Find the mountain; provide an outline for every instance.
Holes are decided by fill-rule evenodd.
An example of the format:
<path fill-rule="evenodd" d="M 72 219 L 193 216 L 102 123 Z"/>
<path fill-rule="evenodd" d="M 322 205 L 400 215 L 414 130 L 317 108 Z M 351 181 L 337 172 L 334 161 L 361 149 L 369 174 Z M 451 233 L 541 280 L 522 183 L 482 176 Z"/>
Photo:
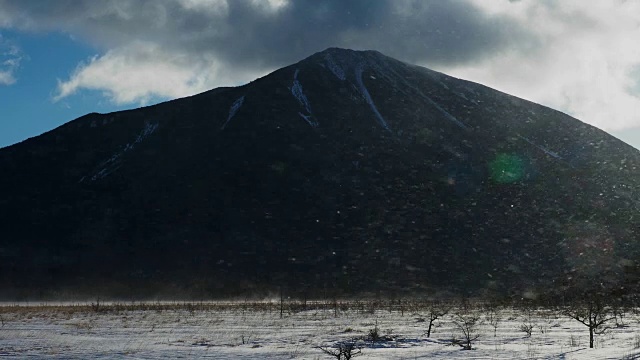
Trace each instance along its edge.
<path fill-rule="evenodd" d="M 216 89 L 194 96 L 134 110 L 105 114 L 88 114 L 44 134 L 0 150 L 0 288 L 4 297 L 87 295 L 120 296 L 225 296 L 269 292 L 283 287 L 290 294 L 426 293 L 443 290 L 466 294 L 503 294 L 523 297 L 597 287 L 615 291 L 635 289 L 639 259 L 640 153 L 612 136 L 560 112 L 486 87 L 398 61 L 374 51 L 355 51 L 330 48 L 240 87 Z"/>

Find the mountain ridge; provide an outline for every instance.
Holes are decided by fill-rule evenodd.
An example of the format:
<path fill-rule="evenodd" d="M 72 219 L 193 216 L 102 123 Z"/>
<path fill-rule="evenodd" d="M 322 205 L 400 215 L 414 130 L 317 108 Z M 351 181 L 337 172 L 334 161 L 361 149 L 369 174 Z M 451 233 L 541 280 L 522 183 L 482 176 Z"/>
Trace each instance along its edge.
<path fill-rule="evenodd" d="M 395 60 L 373 51 L 361 52 L 330 48 L 237 88 L 222 88 L 143 108 L 107 114 L 89 114 L 21 143 L 0 150 L 0 220 L 0 281 L 7 296 L 38 293 L 133 294 L 177 293 L 219 296 L 272 290 L 285 285 L 292 293 L 320 293 L 327 290 L 346 293 L 431 291 L 437 289 L 468 293 L 523 294 L 566 291 L 602 282 L 609 290 L 633 286 L 639 251 L 636 241 L 640 153 L 598 129 L 555 110 L 483 86 Z"/>

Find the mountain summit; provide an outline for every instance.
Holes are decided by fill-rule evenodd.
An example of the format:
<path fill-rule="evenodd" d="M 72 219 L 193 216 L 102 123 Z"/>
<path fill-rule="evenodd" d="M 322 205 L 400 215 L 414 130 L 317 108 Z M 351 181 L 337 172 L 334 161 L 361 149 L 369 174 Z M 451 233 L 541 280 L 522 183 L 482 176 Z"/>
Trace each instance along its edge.
<path fill-rule="evenodd" d="M 330 48 L 240 87 L 216 89 L 197 95 L 131 111 L 86 115 L 40 136 L 0 150 L 0 288 L 4 297 L 72 295 L 148 296 L 224 296 L 265 292 L 284 287 L 289 293 L 316 296 L 330 292 L 348 294 L 381 291 L 396 293 L 445 290 L 468 294 L 541 294 L 596 287 L 616 291 L 633 288 L 640 251 L 637 240 L 640 175 L 640 152 L 605 133 L 560 112 L 476 84 L 402 62 L 373 51 L 355 51 Z"/>

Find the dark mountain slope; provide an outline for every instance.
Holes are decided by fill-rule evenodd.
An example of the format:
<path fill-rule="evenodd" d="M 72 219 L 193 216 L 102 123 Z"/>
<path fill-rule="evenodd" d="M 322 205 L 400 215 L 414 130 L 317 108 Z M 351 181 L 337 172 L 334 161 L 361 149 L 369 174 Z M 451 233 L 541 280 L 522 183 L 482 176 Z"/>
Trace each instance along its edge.
<path fill-rule="evenodd" d="M 239 88 L 224 88 L 146 108 L 110 114 L 90 114 L 33 139 L 0 150 L 0 281 L 6 294 L 58 292 L 149 295 L 154 292 L 220 296 L 286 287 L 292 292 L 321 293 L 327 289 L 346 292 L 393 291 L 439 288 L 465 292 L 529 293 L 591 287 L 631 288 L 640 249 L 636 241 L 640 153 L 601 131 L 557 111 L 478 85 L 394 60 L 379 53 L 329 49 Z"/>

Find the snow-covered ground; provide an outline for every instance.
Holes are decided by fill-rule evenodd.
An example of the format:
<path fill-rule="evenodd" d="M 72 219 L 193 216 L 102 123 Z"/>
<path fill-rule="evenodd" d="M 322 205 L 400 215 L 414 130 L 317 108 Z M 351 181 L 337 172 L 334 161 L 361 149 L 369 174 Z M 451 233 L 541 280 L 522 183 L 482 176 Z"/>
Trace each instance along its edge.
<path fill-rule="evenodd" d="M 175 304 L 168 303 L 142 304 L 57 306 L 50 304 L 37 306 L 22 304 L 0 306 L 0 357 L 56 359 L 181 359 L 199 358 L 226 359 L 336 359 L 322 352 L 319 346 L 333 351 L 339 342 L 353 342 L 362 352 L 357 358 L 375 359 L 640 359 L 640 317 L 628 310 L 622 320 L 609 322 L 614 327 L 603 335 L 596 336 L 596 349 L 589 349 L 589 329 L 576 321 L 552 311 L 542 310 L 503 309 L 493 314 L 498 321 L 491 321 L 489 310 L 477 308 L 461 312 L 463 316 L 478 316 L 480 322 L 475 332 L 480 336 L 473 344 L 474 350 L 462 350 L 460 346 L 451 345 L 451 338 L 461 339 L 463 335 L 455 324 L 457 308 L 441 318 L 429 339 L 425 334 L 429 321 L 429 310 L 402 306 L 390 307 L 366 304 L 343 306 L 344 310 L 336 309 L 329 303 L 305 310 L 299 306 L 293 310 L 285 306 L 282 318 L 278 301 L 266 304 L 235 303 Z M 381 339 L 373 343 L 369 335 L 376 327 Z M 522 330 L 523 325 L 532 326 L 532 333 L 530 337 Z"/>

